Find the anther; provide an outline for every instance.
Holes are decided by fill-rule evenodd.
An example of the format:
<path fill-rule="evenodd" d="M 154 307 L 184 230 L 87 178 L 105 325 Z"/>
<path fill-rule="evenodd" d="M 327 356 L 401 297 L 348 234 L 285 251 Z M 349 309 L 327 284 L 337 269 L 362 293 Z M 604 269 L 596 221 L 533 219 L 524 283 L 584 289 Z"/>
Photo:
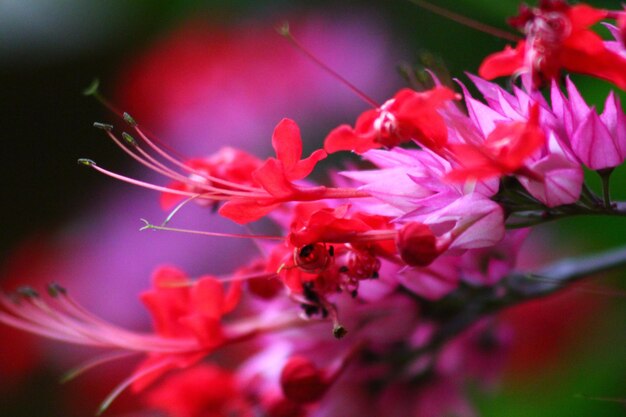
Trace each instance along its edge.
<path fill-rule="evenodd" d="M 122 137 L 129 146 L 137 146 L 137 143 L 135 139 L 129 134 L 125 132 L 123 132 L 122 135 Z"/>
<path fill-rule="evenodd" d="M 50 283 L 47 287 L 47 291 L 50 296 L 55 298 L 59 296 L 60 295 L 64 295 L 67 293 L 66 289 L 57 283 Z"/>
<path fill-rule="evenodd" d="M 131 115 L 130 117 L 130 114 L 126 112 L 123 113 L 123 118 L 125 122 L 126 122 L 132 127 L 136 127 L 137 125 L 137 123 Z"/>
<path fill-rule="evenodd" d="M 95 78 L 89 85 L 89 86 L 84 89 L 82 93 L 86 96 L 98 96 L 99 94 L 99 88 L 100 82 L 98 78 Z"/>
<path fill-rule="evenodd" d="M 288 37 L 292 34 L 290 34 L 290 29 L 289 22 L 287 21 L 283 22 L 283 23 L 276 27 L 276 31 L 282 36 Z"/>
<path fill-rule="evenodd" d="M 77 162 L 79 165 L 89 166 L 87 167 L 95 166 L 96 164 L 93 160 L 84 158 L 80 158 Z"/>
<path fill-rule="evenodd" d="M 106 131 L 112 131 L 114 127 L 113 125 L 104 123 L 97 122 L 93 122 L 93 127 Z"/>
<path fill-rule="evenodd" d="M 333 328 L 333 336 L 338 339 L 340 339 L 344 337 L 347 333 L 347 331 L 342 325 L 338 324 L 336 324 Z"/>
<path fill-rule="evenodd" d="M 35 298 L 39 297 L 39 294 L 34 288 L 26 286 L 25 286 L 18 288 L 16 291 L 19 295 L 25 298 Z"/>

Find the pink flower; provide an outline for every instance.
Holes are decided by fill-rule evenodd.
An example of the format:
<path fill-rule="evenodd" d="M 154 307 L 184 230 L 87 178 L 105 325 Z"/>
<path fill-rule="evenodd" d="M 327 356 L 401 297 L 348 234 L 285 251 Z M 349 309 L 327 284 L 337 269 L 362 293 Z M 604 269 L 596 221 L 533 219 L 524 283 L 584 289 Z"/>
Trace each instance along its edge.
<path fill-rule="evenodd" d="M 527 159 L 545 144 L 545 136 L 539 125 L 539 108 L 535 104 L 529 111 L 529 117 L 527 121 L 496 122 L 496 125 L 483 142 L 479 144 L 463 143 L 450 145 L 450 149 L 455 158 L 459 161 L 460 167 L 452 170 L 446 177 L 452 181 L 463 181 L 469 179 L 479 180 L 497 176 L 512 174 L 521 170 Z"/>
<path fill-rule="evenodd" d="M 575 86 L 568 77 L 567 84 L 568 100 L 554 83 L 551 90 L 553 110 L 565 121 L 565 128 L 567 132 L 570 146 L 577 158 L 588 167 L 595 170 L 616 167 L 626 160 L 626 117 L 623 112 L 619 98 L 612 92 L 607 96 L 602 114 L 598 115 L 596 109 L 587 105 Z"/>
<path fill-rule="evenodd" d="M 472 127 L 468 128 L 461 118 L 451 119 L 455 130 L 453 137 L 462 143 L 469 140 L 474 143 L 481 143 L 495 128 L 496 124 L 511 121 L 530 120 L 529 109 L 538 106 L 538 122 L 533 123 L 534 127 L 543 131 L 545 142 L 531 154 L 526 153 L 522 168 L 513 173 L 533 197 L 549 207 L 553 207 L 576 202 L 580 196 L 583 180 L 583 171 L 567 143 L 567 122 L 551 111 L 541 96 L 536 94 L 531 95 L 519 89 L 514 89 L 514 94 L 510 94 L 497 85 L 485 81 L 477 77 L 471 77 L 474 83 L 486 99 L 487 104 L 482 103 L 473 98 L 467 90 L 463 87 Z"/>

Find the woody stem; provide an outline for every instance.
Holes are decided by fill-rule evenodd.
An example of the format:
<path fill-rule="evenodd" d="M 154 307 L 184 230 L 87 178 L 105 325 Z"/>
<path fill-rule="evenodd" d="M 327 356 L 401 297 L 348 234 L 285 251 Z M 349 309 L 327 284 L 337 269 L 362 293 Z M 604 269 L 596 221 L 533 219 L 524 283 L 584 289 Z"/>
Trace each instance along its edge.
<path fill-rule="evenodd" d="M 626 202 L 609 202 L 609 208 L 603 205 L 607 203 L 599 203 L 603 206 L 592 207 L 588 207 L 577 204 L 565 205 L 553 208 L 545 208 L 534 210 L 516 212 L 512 213 L 511 218 L 524 219 L 516 222 L 510 222 L 506 225 L 507 229 L 517 229 L 536 225 L 563 218 L 582 215 L 598 215 L 621 216 L 626 216 Z"/>
<path fill-rule="evenodd" d="M 413 352 L 411 360 L 422 354 L 435 351 L 452 338 L 459 334 L 484 317 L 495 313 L 522 302 L 546 296 L 569 286 L 580 279 L 626 266 L 626 246 L 588 256 L 561 260 L 547 266 L 535 272 L 514 272 L 508 275 L 497 286 L 476 288 L 468 286 L 462 287 L 450 295 L 439 301 L 427 303 L 426 309 L 435 321 L 439 322 L 441 326 L 432 341 L 425 347 Z"/>

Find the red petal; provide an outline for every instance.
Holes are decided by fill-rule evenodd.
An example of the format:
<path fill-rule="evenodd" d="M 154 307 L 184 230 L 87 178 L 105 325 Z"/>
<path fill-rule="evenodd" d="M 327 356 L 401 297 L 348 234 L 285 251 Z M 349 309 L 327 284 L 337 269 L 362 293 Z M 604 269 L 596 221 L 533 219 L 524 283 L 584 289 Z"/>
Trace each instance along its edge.
<path fill-rule="evenodd" d="M 215 277 L 206 276 L 199 279 L 191 289 L 192 303 L 191 310 L 207 317 L 221 318 L 223 311 L 224 297 L 224 293 L 222 285 Z"/>
<path fill-rule="evenodd" d="M 361 154 L 371 149 L 379 148 L 383 145 L 375 141 L 376 133 L 373 128 L 374 120 L 378 117 L 379 113 L 378 108 L 373 110 L 369 110 L 361 114 L 358 118 L 354 130 L 351 126 L 344 124 L 332 130 L 325 140 L 324 147 L 327 153 L 331 154 L 340 151 L 352 151 L 358 154 Z"/>
<path fill-rule="evenodd" d="M 562 53 L 567 53 L 570 49 L 583 56 L 587 55 L 594 56 L 607 50 L 601 37 L 595 33 L 589 30 L 581 30 L 568 37 L 563 43 L 561 50 Z M 594 62 L 590 61 L 583 63 L 588 66 L 594 66 Z"/>
<path fill-rule="evenodd" d="M 225 294 L 223 306 L 223 314 L 228 313 L 235 309 L 239 302 L 241 298 L 242 292 L 242 281 L 233 281 L 230 285 L 226 294 Z"/>
<path fill-rule="evenodd" d="M 185 284 L 189 282 L 185 274 L 181 271 L 173 267 L 161 267 L 154 274 L 152 278 L 154 288 L 140 294 L 140 299 L 151 314 L 155 330 L 160 335 L 168 337 L 173 337 L 181 335 L 181 330 L 178 325 L 178 319 L 183 315 L 188 313 L 189 306 L 188 288 L 176 287 L 176 284 Z"/>
<path fill-rule="evenodd" d="M 324 144 L 324 149 L 330 154 L 341 151 L 350 151 L 356 149 L 358 146 L 359 138 L 351 126 L 344 124 L 332 130 L 326 138 Z"/>
<path fill-rule="evenodd" d="M 581 51 L 568 48 L 561 53 L 561 61 L 563 66 L 570 71 L 594 76 L 608 81 L 614 84 L 620 88 L 626 91 L 626 59 L 615 53 L 605 48 L 593 54 L 589 54 Z"/>
<path fill-rule="evenodd" d="M 184 355 L 166 355 L 158 354 L 152 355 L 138 365 L 133 374 L 137 374 L 143 370 L 156 365 L 160 362 L 164 362 L 165 366 L 155 371 L 135 380 L 131 387 L 132 391 L 135 393 L 142 391 L 149 386 L 166 373 L 171 370 L 179 368 L 185 368 L 190 366 L 204 358 L 206 356 L 206 352 L 201 352 Z"/>
<path fill-rule="evenodd" d="M 580 4 L 571 7 L 567 14 L 571 23 L 572 31 L 587 28 L 597 23 L 606 18 L 607 14 L 606 10 L 599 10 L 585 4 Z"/>
<path fill-rule="evenodd" d="M 216 318 L 204 316 L 200 314 L 195 314 L 184 317 L 180 320 L 180 324 L 191 330 L 204 349 L 213 349 L 223 343 L 224 337 L 220 320 Z"/>
<path fill-rule="evenodd" d="M 173 208 L 177 204 L 185 198 L 184 196 L 177 194 L 169 193 L 165 192 L 160 194 L 160 204 L 163 210 L 169 210 Z M 173 190 L 182 191 L 187 191 L 186 185 L 180 182 L 173 182 L 167 185 L 167 187 Z"/>
<path fill-rule="evenodd" d="M 294 193 L 294 188 L 286 176 L 285 169 L 281 161 L 279 161 L 273 158 L 269 158 L 262 166 L 253 173 L 253 177 L 257 183 L 263 187 L 270 195 L 277 197 L 286 197 Z"/>
<path fill-rule="evenodd" d="M 308 158 L 299 161 L 290 171 L 286 172 L 287 179 L 291 181 L 299 180 L 308 176 L 313 170 L 316 164 L 327 157 L 327 152 L 322 149 L 318 149 L 311 154 Z"/>
<path fill-rule="evenodd" d="M 250 199 L 241 199 L 239 200 L 231 200 L 224 204 L 219 210 L 220 215 L 230 219 L 239 224 L 245 224 L 260 219 L 276 208 L 280 205 L 276 203 L 272 199 L 264 204 Z"/>
<path fill-rule="evenodd" d="M 294 165 L 300 160 L 302 153 L 302 144 L 300 130 L 296 123 L 290 119 L 284 118 L 276 127 L 273 133 L 272 140 L 272 145 L 276 153 L 277 159 L 281 161 L 287 171 L 291 170 Z"/>
<path fill-rule="evenodd" d="M 462 167 L 454 170 L 445 176 L 449 181 L 463 181 L 470 178 L 479 180 L 498 175 L 510 174 L 521 168 L 528 157 L 545 143 L 545 136 L 539 125 L 539 110 L 538 105 L 533 105 L 529 113 L 529 119 L 526 123 L 518 122 L 500 123 L 489 135 L 482 146 L 478 146 L 466 144 L 456 144 L 450 145 L 450 149 L 455 155 L 457 160 L 461 163 Z"/>
<path fill-rule="evenodd" d="M 494 53 L 485 58 L 479 68 L 478 74 L 483 78 L 489 80 L 502 76 L 506 76 L 514 74 L 519 70 L 524 67 L 524 62 L 525 42 L 521 40 L 515 48 L 513 48 L 508 44 L 503 51 Z"/>
<path fill-rule="evenodd" d="M 404 137 L 415 139 L 423 145 L 432 149 L 438 149 L 443 147 L 447 142 L 447 128 L 443 118 L 436 110 L 458 97 L 454 91 L 448 88 L 440 86 L 425 92 L 416 92 L 412 90 L 403 90 L 395 96 L 399 106 L 397 112 L 397 116 L 400 130 L 399 134 Z"/>
<path fill-rule="evenodd" d="M 500 171 L 498 166 L 494 165 L 492 160 L 487 157 L 483 151 L 474 145 L 462 144 L 452 144 L 448 146 L 458 161 L 462 161 L 462 166 L 451 171 L 445 176 L 445 180 L 453 182 L 462 182 L 471 179 L 479 180 L 498 175 Z"/>

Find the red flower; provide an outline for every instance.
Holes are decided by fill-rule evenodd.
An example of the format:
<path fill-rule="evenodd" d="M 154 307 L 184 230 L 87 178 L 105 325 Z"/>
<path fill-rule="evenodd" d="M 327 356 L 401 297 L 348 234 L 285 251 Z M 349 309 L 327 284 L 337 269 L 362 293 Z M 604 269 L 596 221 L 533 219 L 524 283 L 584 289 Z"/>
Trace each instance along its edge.
<path fill-rule="evenodd" d="M 221 323 L 222 316 L 237 307 L 241 293 L 241 282 L 234 281 L 225 293 L 222 285 L 216 278 L 209 276 L 202 277 L 197 281 L 191 282 L 182 271 L 172 267 L 162 267 L 157 270 L 153 277 L 153 289 L 142 293 L 140 297 L 152 316 L 156 333 L 160 336 L 168 338 L 195 338 L 199 343 L 199 350 L 181 354 L 153 354 L 140 364 L 134 373 L 137 375 L 169 358 L 169 365 L 136 380 L 133 384 L 134 391 L 140 391 L 166 372 L 172 369 L 187 367 L 203 358 L 207 352 L 220 346 L 224 341 Z"/>
<path fill-rule="evenodd" d="M 359 212 L 349 215 L 349 206 L 345 205 L 330 209 L 319 203 L 301 203 L 294 208 L 294 220 L 290 227 L 291 231 L 284 245 L 275 247 L 268 263 L 269 267 L 279 271 L 280 277 L 291 292 L 299 294 L 303 292 L 303 283 L 310 283 L 318 295 L 328 294 L 347 289 L 356 289 L 360 280 L 376 277 L 380 266 L 379 256 L 394 256 L 396 252 L 394 241 L 396 234 L 387 217 Z"/>
<path fill-rule="evenodd" d="M 256 170 L 252 174 L 255 183 L 260 185 L 270 196 L 261 196 L 234 198 L 228 201 L 220 210 L 220 214 L 238 223 L 243 224 L 259 219 L 277 207 L 280 203 L 291 200 L 300 193 L 293 182 L 304 178 L 310 174 L 318 162 L 326 157 L 327 153 L 323 150 L 316 150 L 308 158 L 302 159 L 302 142 L 299 129 L 296 123 L 292 120 L 284 118 L 276 127 L 272 137 L 272 142 L 277 158 L 269 158 Z"/>
<path fill-rule="evenodd" d="M 151 407 L 164 411 L 171 417 L 215 417 L 231 415 L 236 416 L 253 416 L 252 406 L 238 388 L 235 374 L 227 370 L 211 364 L 203 364 L 179 373 L 170 377 L 149 393 L 146 399 L 147 404 Z"/>
<path fill-rule="evenodd" d="M 346 243 L 356 240 L 358 233 L 373 229 L 366 222 L 356 217 L 348 217 L 347 212 L 350 206 L 341 206 L 335 209 L 327 208 L 318 209 L 310 213 L 305 217 L 301 217 L 297 214 L 303 210 L 303 205 L 299 205 L 296 214 L 297 223 L 292 224 L 292 231 L 289 236 L 289 242 L 295 246 L 303 246 L 309 244 L 321 242 L 330 243 Z"/>
<path fill-rule="evenodd" d="M 324 148 L 328 153 L 348 150 L 361 154 L 369 150 L 384 147 L 391 148 L 414 139 L 421 145 L 436 151 L 442 148 L 447 143 L 447 131 L 444 120 L 437 110 L 442 107 L 449 101 L 457 98 L 456 94 L 448 88 L 439 86 L 431 90 L 423 92 L 418 92 L 408 89 L 403 89 L 379 108 L 364 112 L 357 120 L 354 129 L 348 125 L 341 125 L 330 132 L 325 141 Z"/>
<path fill-rule="evenodd" d="M 482 180 L 490 177 L 511 174 L 522 168 L 526 159 L 545 143 L 545 136 L 539 125 L 539 107 L 535 105 L 530 108 L 528 121 L 524 122 L 520 121 L 502 123 L 498 124 L 481 145 L 467 144 L 456 144 L 450 145 L 450 149 L 462 166 L 450 172 L 446 177 L 453 181 L 464 181 L 468 179 Z"/>
<path fill-rule="evenodd" d="M 536 88 L 549 80 L 558 79 L 562 69 L 589 75 L 609 81 L 622 89 L 626 89 L 626 59 L 606 48 L 601 37 L 588 28 L 607 17 L 607 12 L 582 4 L 571 7 L 561 0 L 546 0 L 541 2 L 539 8 L 529 8 L 523 5 L 519 15 L 509 21 L 512 25 L 521 29 L 527 34 L 526 41 L 520 41 L 514 50 L 508 45 L 504 51 L 495 53 L 487 57 L 480 66 L 479 73 L 481 77 L 488 79 L 524 72 L 531 72 L 533 84 Z"/>
<path fill-rule="evenodd" d="M 227 190 L 233 188 L 228 186 L 229 183 L 252 186 L 253 184 L 252 172 L 260 167 L 261 161 L 256 157 L 238 149 L 230 147 L 223 147 L 219 151 L 207 158 L 197 159 L 193 159 L 185 162 L 185 165 L 191 169 L 193 173 L 190 175 L 189 179 L 199 182 L 203 185 L 213 185 L 210 181 L 203 177 L 215 178 L 224 182 L 215 184 Z M 166 211 L 170 209 L 185 197 L 179 194 L 163 193 L 160 200 L 162 208 Z M 167 186 L 174 190 L 185 191 L 201 194 L 204 192 L 197 186 L 195 187 L 187 181 L 174 181 Z"/>

